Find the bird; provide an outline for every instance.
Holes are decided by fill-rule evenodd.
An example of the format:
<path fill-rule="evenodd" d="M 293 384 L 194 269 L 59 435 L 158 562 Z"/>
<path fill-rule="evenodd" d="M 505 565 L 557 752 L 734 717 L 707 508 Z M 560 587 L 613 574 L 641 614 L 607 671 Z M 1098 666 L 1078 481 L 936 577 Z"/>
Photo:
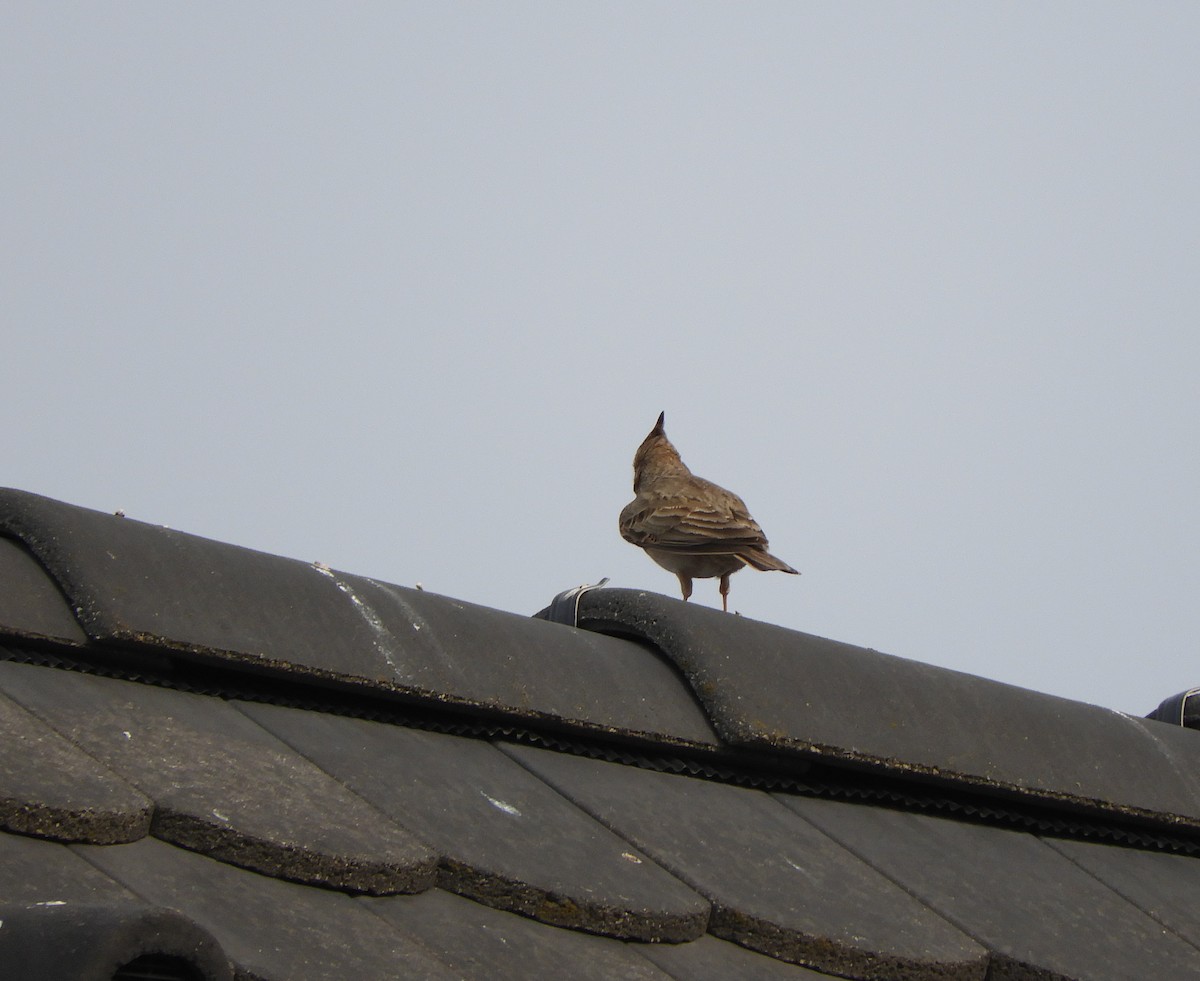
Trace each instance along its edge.
<path fill-rule="evenodd" d="M 620 513 L 619 528 L 622 538 L 643 549 L 652 560 L 677 576 L 685 603 L 693 592 L 693 579 L 719 577 L 723 611 L 728 612 L 729 577 L 746 565 L 762 571 L 778 571 L 798 575 L 798 571 L 766 550 L 769 542 L 739 496 L 692 473 L 665 434 L 665 410 L 639 447 L 633 460 L 635 498 Z"/>

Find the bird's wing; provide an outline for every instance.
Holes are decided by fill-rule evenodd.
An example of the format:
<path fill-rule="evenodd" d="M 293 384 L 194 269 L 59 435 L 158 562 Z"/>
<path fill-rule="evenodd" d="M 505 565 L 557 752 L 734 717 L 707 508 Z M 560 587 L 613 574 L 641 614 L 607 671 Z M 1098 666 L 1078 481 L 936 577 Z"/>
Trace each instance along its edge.
<path fill-rule="evenodd" d="M 761 528 L 750 515 L 739 497 L 715 485 L 696 480 L 685 492 L 651 493 L 641 495 L 622 512 L 620 526 L 622 537 L 634 544 L 661 550 L 709 554 L 736 553 L 745 549 L 763 549 L 768 543 Z"/>

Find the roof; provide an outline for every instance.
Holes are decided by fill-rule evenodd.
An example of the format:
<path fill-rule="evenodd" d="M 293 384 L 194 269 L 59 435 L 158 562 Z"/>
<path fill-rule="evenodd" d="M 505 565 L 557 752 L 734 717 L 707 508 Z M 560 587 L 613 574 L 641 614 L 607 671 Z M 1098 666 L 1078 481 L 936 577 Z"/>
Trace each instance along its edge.
<path fill-rule="evenodd" d="M 1200 733 L 1018 688 L 634 590 L 576 589 L 537 617 L 517 615 L 13 491 L 0 491 L 0 782 L 0 965 L 46 981 L 115 978 L 630 978 L 1111 979 L 1200 976 Z"/>

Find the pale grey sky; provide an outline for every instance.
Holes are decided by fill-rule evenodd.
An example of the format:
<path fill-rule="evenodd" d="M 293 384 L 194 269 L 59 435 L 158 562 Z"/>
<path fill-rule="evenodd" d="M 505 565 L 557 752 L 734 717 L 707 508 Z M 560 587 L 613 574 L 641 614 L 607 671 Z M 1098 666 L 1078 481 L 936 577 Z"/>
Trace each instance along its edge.
<path fill-rule="evenodd" d="M 668 432 L 693 470 L 740 493 L 799 578 L 745 571 L 734 578 L 730 604 L 746 616 L 1139 714 L 1200 680 L 1200 465 L 1197 461 L 1200 257 L 1200 4 L 1188 3 L 634 3 L 18 3 L 0 13 L 6 428 L 1 483 L 183 530 L 528 614 L 564 588 L 597 579 L 676 595 L 675 579 L 617 536 L 636 446 L 665 408 Z M 694 600 L 719 607 L 715 581 L 700 581 Z"/>

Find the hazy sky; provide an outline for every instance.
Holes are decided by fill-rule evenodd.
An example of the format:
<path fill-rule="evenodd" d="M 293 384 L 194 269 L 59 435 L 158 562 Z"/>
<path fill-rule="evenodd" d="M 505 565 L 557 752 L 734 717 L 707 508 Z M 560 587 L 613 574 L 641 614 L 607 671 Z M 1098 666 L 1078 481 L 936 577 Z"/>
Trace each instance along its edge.
<path fill-rule="evenodd" d="M 1200 681 L 1200 391 L 1200 4 L 1186 3 L 633 3 L 9 3 L 0 15 L 5 430 L 0 483 L 200 534 L 527 615 L 565 588 L 595 580 L 678 595 L 675 579 L 618 536 L 616 515 L 631 496 L 631 455 L 664 408 L 670 435 L 693 470 L 739 493 L 798 577 L 744 571 L 734 578 L 730 607 L 757 619 L 1139 714 Z M 715 581 L 698 581 L 694 601 L 720 607 Z"/>

